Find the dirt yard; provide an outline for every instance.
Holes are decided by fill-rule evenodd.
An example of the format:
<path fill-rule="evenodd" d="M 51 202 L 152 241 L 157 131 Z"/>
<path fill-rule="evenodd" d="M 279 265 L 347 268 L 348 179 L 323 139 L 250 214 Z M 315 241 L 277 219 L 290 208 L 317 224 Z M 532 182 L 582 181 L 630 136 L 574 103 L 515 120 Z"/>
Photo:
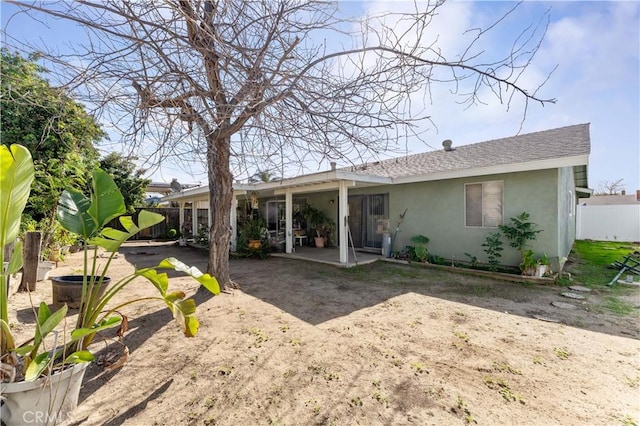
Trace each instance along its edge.
<path fill-rule="evenodd" d="M 127 307 L 124 312 L 129 318 L 130 330 L 124 339 L 130 350 L 129 361 L 121 368 L 108 372 L 93 363 L 87 371 L 78 406 L 67 425 L 313 425 L 404 425 L 496 424 L 507 425 L 636 425 L 640 420 L 640 334 L 637 311 L 620 317 L 601 307 L 608 291 L 590 292 L 582 302 L 561 297 L 562 288 L 504 282 L 443 271 L 382 262 L 346 270 L 324 265 L 279 258 L 263 260 L 232 260 L 232 276 L 242 289 L 215 297 L 204 294 L 190 278 L 172 278 L 171 287 L 194 294 L 199 306 L 200 331 L 196 339 L 183 338 L 164 305 L 151 301 Z M 141 243 L 124 247 L 109 274 L 115 278 L 132 269 L 131 265 L 148 266 L 170 255 L 204 269 L 206 262 L 204 251 L 167 245 Z M 33 322 L 28 294 L 12 296 L 12 315 L 17 329 L 26 335 Z M 51 275 L 61 275 L 79 270 L 81 254 L 69 255 Z M 51 302 L 50 281 L 43 281 L 32 296 L 33 303 Z M 143 281 L 129 286 L 127 294 L 152 295 L 153 286 Z M 625 297 L 635 306 L 640 305 L 639 290 L 630 290 Z M 551 305 L 555 300 L 574 304 L 578 309 L 562 309 Z M 99 357 L 107 352 L 105 343 L 94 344 Z"/>

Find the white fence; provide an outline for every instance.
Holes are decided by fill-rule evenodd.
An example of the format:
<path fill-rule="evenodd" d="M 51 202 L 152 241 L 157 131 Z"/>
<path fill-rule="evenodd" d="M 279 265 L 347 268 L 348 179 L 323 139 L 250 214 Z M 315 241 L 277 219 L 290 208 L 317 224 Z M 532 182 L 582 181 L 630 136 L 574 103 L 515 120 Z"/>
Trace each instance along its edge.
<path fill-rule="evenodd" d="M 588 239 L 604 241 L 631 241 L 635 242 L 640 241 L 640 205 L 577 205 L 576 230 L 576 240 Z"/>

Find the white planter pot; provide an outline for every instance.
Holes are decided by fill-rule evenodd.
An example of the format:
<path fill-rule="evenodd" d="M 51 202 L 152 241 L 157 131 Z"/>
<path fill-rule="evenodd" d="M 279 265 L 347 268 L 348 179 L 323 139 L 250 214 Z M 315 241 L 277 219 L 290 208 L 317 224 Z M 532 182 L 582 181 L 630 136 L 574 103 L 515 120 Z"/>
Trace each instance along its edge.
<path fill-rule="evenodd" d="M 4 400 L 2 407 L 2 421 L 6 426 L 19 425 L 53 425 L 65 421 L 71 411 L 77 407 L 79 394 L 83 378 L 89 363 L 80 363 L 54 374 L 49 378 L 41 378 L 32 382 L 0 383 L 0 392 Z"/>
<path fill-rule="evenodd" d="M 51 270 L 56 266 L 55 262 L 51 261 L 41 261 L 38 263 L 37 280 L 38 281 L 43 281 L 47 279 Z"/>
<path fill-rule="evenodd" d="M 548 266 L 546 265 L 538 265 L 536 269 L 535 277 L 542 277 L 546 274 L 548 270 Z"/>

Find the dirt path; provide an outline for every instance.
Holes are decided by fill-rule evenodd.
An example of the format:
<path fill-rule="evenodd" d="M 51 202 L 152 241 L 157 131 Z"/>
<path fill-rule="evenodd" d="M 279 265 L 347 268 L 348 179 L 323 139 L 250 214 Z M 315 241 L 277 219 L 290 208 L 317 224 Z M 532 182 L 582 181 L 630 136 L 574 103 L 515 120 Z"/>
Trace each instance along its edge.
<path fill-rule="evenodd" d="M 271 258 L 267 260 L 232 260 L 232 277 L 243 289 L 213 298 L 201 293 L 190 279 L 174 278 L 171 285 L 197 295 L 201 328 L 195 339 L 181 337 L 167 310 L 152 302 L 128 308 L 131 329 L 125 339 L 131 353 L 126 366 L 108 373 L 93 365 L 89 368 L 81 394 L 81 404 L 67 424 L 149 425 L 314 424 L 534 424 L 632 424 L 640 421 L 640 339 L 637 313 L 619 317 L 599 307 L 606 293 L 590 293 L 584 301 L 570 301 L 559 296 L 564 289 L 509 283 L 428 269 L 381 263 L 347 270 L 292 260 Z M 164 245 L 143 244 L 124 247 L 111 272 L 114 277 L 132 268 L 131 264 L 146 266 L 170 255 L 204 269 L 206 260 L 203 252 Z M 32 322 L 26 295 L 18 294 L 12 302 L 18 329 L 26 330 Z M 70 255 L 55 273 L 60 274 L 78 269 L 79 255 Z M 50 283 L 42 282 L 32 299 L 50 301 Z M 127 289 L 133 294 L 146 295 L 151 286 L 143 282 Z M 550 304 L 559 300 L 577 305 L 577 309 L 559 309 Z M 637 291 L 627 296 L 640 306 Z M 551 318 L 559 323 L 541 321 L 533 317 Z"/>

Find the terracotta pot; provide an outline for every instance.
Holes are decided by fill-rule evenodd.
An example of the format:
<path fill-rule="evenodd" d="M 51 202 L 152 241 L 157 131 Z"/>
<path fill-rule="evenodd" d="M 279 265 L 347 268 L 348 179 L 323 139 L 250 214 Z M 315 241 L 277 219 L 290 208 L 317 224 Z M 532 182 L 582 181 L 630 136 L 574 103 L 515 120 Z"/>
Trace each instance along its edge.
<path fill-rule="evenodd" d="M 249 248 L 256 249 L 260 249 L 262 245 L 262 242 L 259 240 L 249 240 L 248 245 Z"/>
<path fill-rule="evenodd" d="M 66 303 L 69 309 L 79 309 L 80 307 L 82 293 L 83 275 L 68 275 L 64 276 L 51 277 L 52 285 L 52 291 L 53 305 L 54 309 L 58 309 Z M 98 293 L 98 297 L 102 296 L 106 290 L 111 280 L 111 277 L 104 277 L 104 279 Z M 96 280 L 100 279 L 96 276 Z"/>
<path fill-rule="evenodd" d="M 60 249 L 52 249 L 49 256 L 49 261 L 58 262 L 60 259 Z"/>
<path fill-rule="evenodd" d="M 315 244 L 317 248 L 323 248 L 324 246 L 324 238 L 322 237 L 314 237 Z"/>

